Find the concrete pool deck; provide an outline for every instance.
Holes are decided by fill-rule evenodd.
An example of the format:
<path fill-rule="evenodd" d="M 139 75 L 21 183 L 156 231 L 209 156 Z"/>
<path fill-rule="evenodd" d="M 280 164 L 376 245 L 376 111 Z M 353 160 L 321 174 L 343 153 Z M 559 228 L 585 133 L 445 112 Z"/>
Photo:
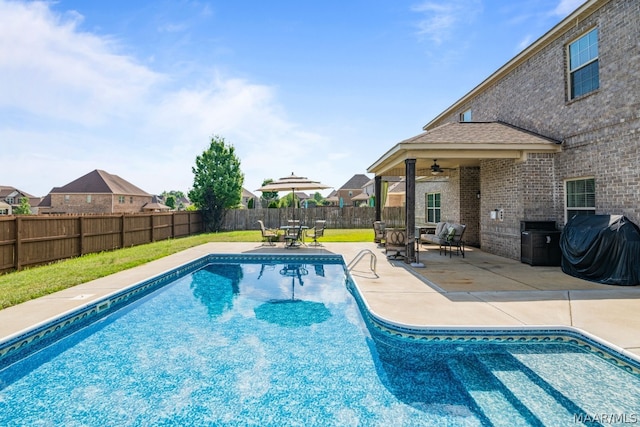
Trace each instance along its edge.
<path fill-rule="evenodd" d="M 426 268 L 414 268 L 399 261 L 387 260 L 384 250 L 373 243 L 326 243 L 320 248 L 305 247 L 286 251 L 282 246 L 262 247 L 255 243 L 208 243 L 152 262 L 18 305 L 0 311 L 0 340 L 105 296 L 210 253 L 282 253 L 286 254 L 319 253 L 333 253 L 342 255 L 348 264 L 362 249 L 370 249 L 377 257 L 376 275 L 369 269 L 370 256 L 364 256 L 351 272 L 371 310 L 378 316 L 393 322 L 420 327 L 472 327 L 571 326 L 587 332 L 640 357 L 640 287 L 623 287 L 598 284 L 578 279 L 563 273 L 559 267 L 535 267 L 512 260 L 485 253 L 475 248 L 468 248 L 465 257 L 440 255 L 437 247 L 421 247 L 419 255 Z"/>

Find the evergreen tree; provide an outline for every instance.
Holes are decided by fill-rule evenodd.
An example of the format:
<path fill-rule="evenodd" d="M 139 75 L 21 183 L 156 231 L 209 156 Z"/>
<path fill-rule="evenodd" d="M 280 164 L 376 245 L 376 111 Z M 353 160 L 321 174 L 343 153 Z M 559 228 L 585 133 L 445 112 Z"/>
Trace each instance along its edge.
<path fill-rule="evenodd" d="M 228 210 L 237 206 L 241 201 L 244 176 L 240 169 L 240 161 L 236 155 L 234 147 L 226 144 L 224 138 L 217 136 L 213 136 L 209 148 L 196 158 L 196 164 L 192 169 L 194 176 L 194 182 L 193 187 L 189 194 L 190 199 L 202 213 L 205 226 L 209 231 L 220 231 Z"/>

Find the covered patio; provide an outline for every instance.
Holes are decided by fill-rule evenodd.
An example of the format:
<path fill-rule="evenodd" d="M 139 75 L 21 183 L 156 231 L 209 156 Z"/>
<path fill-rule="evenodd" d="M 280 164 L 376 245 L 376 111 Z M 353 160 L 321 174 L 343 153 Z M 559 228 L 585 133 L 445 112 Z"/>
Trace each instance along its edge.
<path fill-rule="evenodd" d="M 519 165 L 526 165 L 529 160 L 540 157 L 547 158 L 561 151 L 560 142 L 502 122 L 450 122 L 426 131 L 396 144 L 371 165 L 367 171 L 375 174 L 376 220 L 383 220 L 381 206 L 382 182 L 385 176 L 404 176 L 406 180 L 406 194 L 405 199 L 407 236 L 412 237 L 416 226 L 427 222 L 420 219 L 421 212 L 417 211 L 416 182 L 435 180 L 440 182 L 449 181 L 449 188 L 445 192 L 451 207 L 443 212 L 444 219 L 467 224 L 466 236 L 478 246 L 483 246 L 482 231 L 490 226 L 485 220 L 496 207 L 506 203 L 500 191 L 502 182 L 518 178 L 514 171 Z M 523 213 L 517 212 L 506 219 L 512 230 L 517 227 Z M 415 246 L 408 244 L 405 262 L 415 262 Z M 508 165 L 500 170 L 494 165 Z M 509 195 L 520 198 L 523 194 Z M 533 161 L 530 167 L 537 167 Z M 539 191 L 532 187 L 531 192 Z"/>

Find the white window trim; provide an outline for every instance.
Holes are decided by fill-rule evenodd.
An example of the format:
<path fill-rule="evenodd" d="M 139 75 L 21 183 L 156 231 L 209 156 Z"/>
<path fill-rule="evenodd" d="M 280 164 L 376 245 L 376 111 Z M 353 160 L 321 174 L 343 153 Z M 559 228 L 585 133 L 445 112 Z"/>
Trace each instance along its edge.
<path fill-rule="evenodd" d="M 568 215 L 568 210 L 574 210 L 595 211 L 596 207 L 595 206 L 595 198 L 596 192 L 594 187 L 594 207 L 573 207 L 569 208 L 567 204 L 568 193 L 567 188 L 567 183 L 569 182 L 586 180 L 590 179 L 594 179 L 594 186 L 595 184 L 595 177 L 591 176 L 585 176 L 587 177 L 582 177 L 567 179 L 564 180 L 564 204 L 563 202 L 564 208 L 564 221 L 565 225 L 569 220 Z"/>
<path fill-rule="evenodd" d="M 586 36 L 594 30 L 599 28 L 595 26 L 583 32 L 581 35 L 570 41 L 566 45 L 566 58 L 567 80 L 566 82 L 567 86 L 567 99 L 571 101 L 575 100 L 592 93 L 598 89 L 576 96 L 572 96 L 572 77 L 574 73 L 592 63 L 599 60 L 600 52 L 600 31 L 598 31 L 598 56 L 589 60 L 589 61 L 572 70 L 571 67 L 571 62 L 570 60 L 571 56 L 570 47 L 573 43 Z"/>

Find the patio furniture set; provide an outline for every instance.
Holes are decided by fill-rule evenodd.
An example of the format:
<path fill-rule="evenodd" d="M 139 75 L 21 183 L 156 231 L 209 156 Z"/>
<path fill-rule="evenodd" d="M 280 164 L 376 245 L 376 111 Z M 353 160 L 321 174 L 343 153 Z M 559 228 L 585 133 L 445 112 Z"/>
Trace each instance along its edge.
<path fill-rule="evenodd" d="M 263 245 L 275 246 L 277 242 L 284 241 L 284 248 L 297 248 L 307 244 L 305 242 L 305 237 L 313 239 L 309 246 L 323 246 L 318 242 L 318 238 L 323 237 L 326 224 L 326 220 L 317 220 L 312 228 L 300 224 L 300 220 L 288 220 L 288 225 L 283 225 L 277 228 L 267 228 L 262 220 L 258 220 L 261 231 Z"/>
<path fill-rule="evenodd" d="M 456 255 L 461 255 L 464 259 L 465 253 L 465 246 L 463 238 L 466 225 L 446 222 L 439 222 L 434 226 L 416 226 L 415 238 L 415 242 L 418 246 L 418 250 L 421 245 L 431 244 L 438 245 L 440 255 L 449 253 L 451 258 L 455 249 Z M 379 247 L 384 247 L 387 258 L 392 258 L 396 259 L 406 257 L 408 245 L 414 244 L 413 239 L 408 236 L 406 228 L 390 228 L 386 227 L 384 222 L 380 221 L 373 222 L 374 236 L 374 243 L 377 243 Z"/>

